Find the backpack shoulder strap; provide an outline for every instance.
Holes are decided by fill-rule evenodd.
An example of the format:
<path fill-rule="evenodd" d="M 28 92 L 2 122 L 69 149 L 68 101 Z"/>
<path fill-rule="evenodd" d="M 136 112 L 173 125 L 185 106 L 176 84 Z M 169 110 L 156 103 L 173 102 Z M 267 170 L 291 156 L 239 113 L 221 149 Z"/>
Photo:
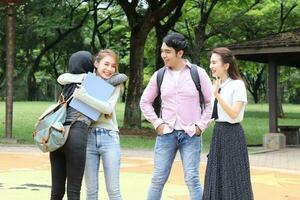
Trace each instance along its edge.
<path fill-rule="evenodd" d="M 159 97 L 161 93 L 160 90 L 161 92 L 160 88 L 163 81 L 163 79 L 166 69 L 166 67 L 164 67 L 160 68 L 157 72 L 157 80 L 156 78 L 158 91 L 158 95 Z"/>
<path fill-rule="evenodd" d="M 200 80 L 198 72 L 197 65 L 192 64 L 191 67 L 190 71 L 192 79 L 195 84 L 196 87 L 199 92 L 201 91 L 201 87 Z"/>
<path fill-rule="evenodd" d="M 200 80 L 198 71 L 197 67 L 198 69 L 197 65 L 193 64 L 192 63 L 190 71 L 192 79 L 199 93 L 200 105 L 201 109 L 201 113 L 202 113 L 205 107 L 205 103 L 203 93 L 202 93 Z"/>
<path fill-rule="evenodd" d="M 163 81 L 163 79 L 166 69 L 166 67 L 164 67 L 160 68 L 157 72 L 156 83 L 157 81 L 157 89 L 158 93 L 156 98 L 155 99 L 154 103 L 155 107 L 155 111 L 158 116 L 162 117 L 161 108 L 160 109 L 161 105 L 161 85 Z"/>

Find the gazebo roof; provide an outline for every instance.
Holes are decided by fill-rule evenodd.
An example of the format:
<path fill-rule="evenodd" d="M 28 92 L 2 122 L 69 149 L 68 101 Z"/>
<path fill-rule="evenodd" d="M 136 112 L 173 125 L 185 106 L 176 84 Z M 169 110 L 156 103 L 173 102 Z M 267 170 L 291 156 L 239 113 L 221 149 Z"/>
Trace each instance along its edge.
<path fill-rule="evenodd" d="M 227 46 L 233 53 L 237 59 L 264 63 L 268 63 L 268 81 L 269 113 L 269 129 L 270 133 L 275 133 L 278 131 L 277 110 L 277 87 L 278 67 L 279 65 L 288 66 L 292 66 L 296 67 L 300 70 L 300 27 L 298 29 L 271 35 L 261 38 L 249 41 L 245 41 Z"/>
<path fill-rule="evenodd" d="M 294 30 L 270 35 L 265 37 L 252 40 L 246 41 L 226 46 L 231 49 L 233 53 L 238 59 L 242 60 L 258 62 L 267 63 L 269 62 L 270 57 L 275 58 L 276 62 L 280 65 L 288 66 L 292 66 L 300 68 L 300 28 Z"/>

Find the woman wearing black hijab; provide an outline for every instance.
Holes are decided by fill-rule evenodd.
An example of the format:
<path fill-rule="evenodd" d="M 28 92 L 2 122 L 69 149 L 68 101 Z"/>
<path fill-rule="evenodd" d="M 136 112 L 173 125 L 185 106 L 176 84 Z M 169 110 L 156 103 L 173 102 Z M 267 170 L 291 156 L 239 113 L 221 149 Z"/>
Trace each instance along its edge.
<path fill-rule="evenodd" d="M 51 200 L 62 200 L 65 192 L 65 184 L 67 179 L 67 196 L 69 200 L 79 200 L 82 180 L 85 166 L 88 127 L 92 121 L 90 119 L 73 108 L 68 105 L 67 112 L 66 124 L 72 124 L 67 141 L 64 146 L 55 151 L 50 153 L 51 172 L 52 178 Z M 93 72 L 94 68 L 93 61 L 93 57 L 90 52 L 84 51 L 79 51 L 73 54 L 72 54 L 69 60 L 69 72 L 73 74 L 79 74 Z M 76 83 L 66 85 L 63 89 L 63 95 L 66 100 L 71 97 L 76 87 Z"/>

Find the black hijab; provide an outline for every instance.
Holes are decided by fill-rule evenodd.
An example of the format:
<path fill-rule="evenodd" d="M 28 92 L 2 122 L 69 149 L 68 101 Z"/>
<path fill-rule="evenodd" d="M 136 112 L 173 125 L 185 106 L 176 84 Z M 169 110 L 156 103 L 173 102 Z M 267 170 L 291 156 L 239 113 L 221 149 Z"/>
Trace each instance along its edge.
<path fill-rule="evenodd" d="M 68 72 L 74 74 L 79 74 L 84 73 L 93 72 L 94 68 L 93 61 L 93 57 L 91 53 L 87 51 L 79 51 L 73 54 L 72 54 L 69 60 Z M 72 95 L 76 87 L 76 84 L 78 83 L 71 83 L 73 84 L 68 84 L 64 86 L 63 91 L 63 95 L 66 101 L 71 95 Z"/>

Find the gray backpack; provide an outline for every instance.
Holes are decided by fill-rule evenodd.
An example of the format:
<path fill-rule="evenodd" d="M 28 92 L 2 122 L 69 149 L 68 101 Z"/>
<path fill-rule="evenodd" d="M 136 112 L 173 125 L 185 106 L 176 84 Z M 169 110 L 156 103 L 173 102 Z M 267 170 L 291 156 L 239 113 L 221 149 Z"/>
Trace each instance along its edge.
<path fill-rule="evenodd" d="M 35 125 L 35 129 L 33 134 L 34 140 L 37 146 L 41 151 L 46 152 L 51 152 L 56 150 L 64 145 L 67 139 L 71 125 L 64 126 L 66 118 L 67 110 L 67 103 L 71 100 L 72 96 L 66 101 L 64 99 L 62 94 L 59 100 L 56 104 L 52 105 L 45 110 L 43 114 L 39 117 L 37 122 Z"/>

